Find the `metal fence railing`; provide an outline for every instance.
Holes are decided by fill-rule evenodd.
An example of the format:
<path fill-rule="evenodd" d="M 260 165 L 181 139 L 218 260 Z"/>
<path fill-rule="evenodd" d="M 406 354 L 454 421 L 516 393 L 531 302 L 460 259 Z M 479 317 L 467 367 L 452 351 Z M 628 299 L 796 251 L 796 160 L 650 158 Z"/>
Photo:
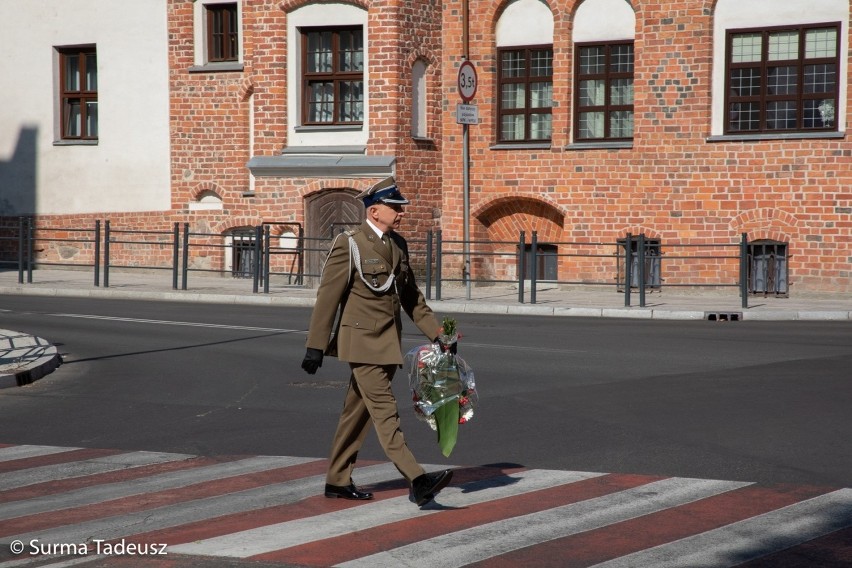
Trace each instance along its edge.
<path fill-rule="evenodd" d="M 536 231 L 529 238 L 523 230 L 516 241 L 471 240 L 465 241 L 446 239 L 440 231 L 428 231 L 424 238 L 409 238 L 409 263 L 424 286 L 426 297 L 441 300 L 444 285 L 458 284 L 484 286 L 503 284 L 517 285 L 519 303 L 535 303 L 541 286 L 606 286 L 623 293 L 625 306 L 629 306 L 637 294 L 640 308 L 645 306 L 647 293 L 670 287 L 737 287 L 745 309 L 750 294 L 767 293 L 770 285 L 778 289 L 781 273 L 787 286 L 786 247 L 751 244 L 744 232 L 738 242 L 662 242 L 639 233 L 611 242 L 541 242 Z M 16 267 L 20 284 L 33 282 L 33 268 L 64 267 L 92 270 L 94 287 L 100 285 L 102 267 L 104 288 L 110 286 L 110 271 L 140 269 L 171 272 L 173 289 L 189 290 L 191 274 L 207 273 L 251 280 L 252 293 L 269 293 L 273 286 L 314 287 L 318 282 L 324 260 L 334 238 L 349 225 L 334 226 L 324 235 L 307 237 L 302 224 L 294 222 L 270 222 L 222 233 L 191 231 L 189 223 L 174 223 L 171 230 L 140 230 L 115 226 L 108 220 L 95 222 L 91 228 L 69 228 L 38 225 L 26 217 L 0 224 L 0 267 Z M 474 260 L 466 263 L 466 253 Z"/>

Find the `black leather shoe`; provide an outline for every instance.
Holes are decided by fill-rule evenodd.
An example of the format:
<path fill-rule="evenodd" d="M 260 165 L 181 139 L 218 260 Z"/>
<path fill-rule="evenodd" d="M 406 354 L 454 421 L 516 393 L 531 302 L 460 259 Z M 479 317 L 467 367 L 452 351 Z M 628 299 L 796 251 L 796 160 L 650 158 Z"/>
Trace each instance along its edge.
<path fill-rule="evenodd" d="M 423 474 L 412 481 L 412 499 L 418 506 L 422 506 L 433 500 L 442 489 L 446 487 L 452 478 L 453 473 L 452 470 L 445 470 L 441 472 Z"/>
<path fill-rule="evenodd" d="M 325 485 L 325 497 L 330 498 L 340 498 L 352 500 L 369 500 L 373 498 L 373 494 L 368 492 L 362 492 L 358 490 L 354 483 L 351 483 L 347 486 L 336 486 L 328 484 Z"/>

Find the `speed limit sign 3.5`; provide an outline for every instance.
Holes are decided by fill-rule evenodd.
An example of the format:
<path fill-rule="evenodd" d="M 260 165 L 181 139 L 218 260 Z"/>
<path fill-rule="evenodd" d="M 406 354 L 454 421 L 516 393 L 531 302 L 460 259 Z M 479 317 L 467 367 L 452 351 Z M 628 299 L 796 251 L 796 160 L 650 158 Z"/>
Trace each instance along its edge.
<path fill-rule="evenodd" d="M 462 100 L 466 103 L 471 101 L 475 96 L 477 89 L 477 75 L 475 67 L 472 62 L 467 60 L 461 63 L 458 75 L 458 90 Z"/>

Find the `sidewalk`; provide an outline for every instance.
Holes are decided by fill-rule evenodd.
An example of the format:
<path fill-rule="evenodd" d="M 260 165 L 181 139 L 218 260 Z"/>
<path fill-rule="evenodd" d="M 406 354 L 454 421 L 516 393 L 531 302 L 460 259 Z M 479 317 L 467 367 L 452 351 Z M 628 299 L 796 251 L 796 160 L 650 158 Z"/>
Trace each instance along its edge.
<path fill-rule="evenodd" d="M 524 303 L 518 302 L 518 289 L 505 285 L 471 287 L 469 297 L 467 287 L 443 285 L 439 301 L 433 287 L 429 304 L 438 313 L 484 313 L 489 314 L 729 321 L 833 320 L 849 322 L 852 318 L 852 295 L 793 294 L 791 298 L 748 297 L 748 308 L 743 308 L 735 287 L 701 291 L 669 289 L 646 294 L 645 307 L 639 307 L 639 293 L 631 295 L 631 306 L 625 307 L 624 295 L 613 287 L 579 286 L 569 288 L 538 284 L 535 304 L 531 303 L 530 291 L 526 290 Z M 0 270 L 0 295 L 12 295 L 99 298 L 311 307 L 315 300 L 315 289 L 288 285 L 283 277 L 271 278 L 269 294 L 252 293 L 252 280 L 202 274 L 190 274 L 187 290 L 173 290 L 171 271 L 110 271 L 110 287 L 95 286 L 93 271 L 46 269 L 33 271 L 33 283 L 19 284 L 17 270 Z M 52 371 L 59 363 L 59 356 L 47 340 L 0 329 L 0 387 L 26 384 Z"/>

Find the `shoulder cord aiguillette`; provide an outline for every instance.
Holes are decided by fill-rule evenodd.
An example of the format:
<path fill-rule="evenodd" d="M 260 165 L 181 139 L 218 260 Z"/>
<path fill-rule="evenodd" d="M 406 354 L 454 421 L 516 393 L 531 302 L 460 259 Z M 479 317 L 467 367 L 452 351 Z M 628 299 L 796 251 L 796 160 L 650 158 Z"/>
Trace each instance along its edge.
<path fill-rule="evenodd" d="M 368 288 L 374 292 L 379 293 L 385 292 L 393 286 L 395 281 L 395 276 L 392 271 L 387 281 L 381 286 L 374 286 L 364 278 L 362 271 L 359 248 L 353 237 L 349 236 L 350 255 L 350 259 L 354 261 L 356 269 L 361 279 Z"/>

